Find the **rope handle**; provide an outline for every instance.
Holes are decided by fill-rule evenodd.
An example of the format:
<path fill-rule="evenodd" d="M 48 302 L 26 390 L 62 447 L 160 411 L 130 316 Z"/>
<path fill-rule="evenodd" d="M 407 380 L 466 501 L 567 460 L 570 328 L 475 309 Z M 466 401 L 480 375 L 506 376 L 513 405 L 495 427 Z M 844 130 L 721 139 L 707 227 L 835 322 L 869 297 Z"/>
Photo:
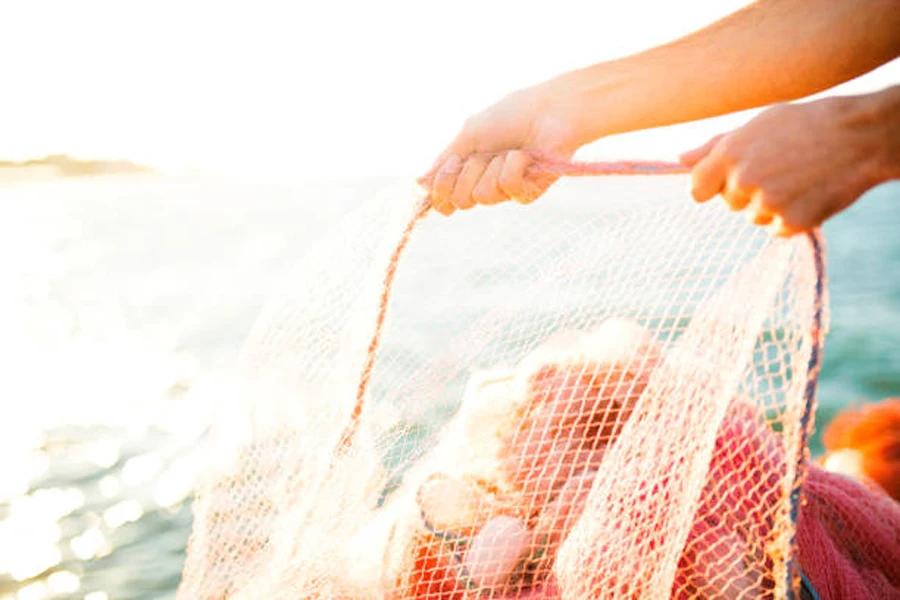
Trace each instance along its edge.
<path fill-rule="evenodd" d="M 589 162 L 571 161 L 540 153 L 529 153 L 534 161 L 526 171 L 527 175 L 580 176 L 625 175 L 652 175 L 685 174 L 690 172 L 690 168 L 677 162 L 640 160 L 632 160 Z"/>
<path fill-rule="evenodd" d="M 349 448 L 357 431 L 381 338 L 384 323 L 398 264 L 415 228 L 430 210 L 427 197 L 418 208 L 402 233 L 387 265 L 374 329 L 367 352 L 366 359 L 357 390 L 356 401 L 348 423 L 335 450 L 337 456 L 343 455 Z M 684 174 L 689 172 L 690 168 L 675 162 L 640 160 L 606 161 L 602 162 L 575 162 L 545 154 L 530 152 L 534 162 L 528 168 L 528 175 L 545 174 L 559 176 L 655 175 Z M 816 231 L 808 235 L 818 254 L 819 239 Z M 434 169 L 419 181 L 423 185 L 429 184 L 436 173 Z M 821 272 L 823 267 L 817 262 L 817 270 Z"/>
<path fill-rule="evenodd" d="M 824 341 L 823 314 L 824 310 L 825 266 L 822 232 L 817 228 L 806 234 L 812 249 L 816 278 L 814 301 L 814 316 L 811 325 L 812 345 L 808 368 L 808 378 L 801 421 L 801 461 L 793 482 L 790 498 L 792 522 L 797 523 L 808 461 L 806 446 L 813 426 L 815 407 L 815 399 Z M 398 264 L 415 228 L 431 209 L 427 197 L 413 215 L 400 237 L 386 269 L 375 326 L 357 391 L 356 401 L 348 423 L 334 452 L 334 456 L 337 460 L 349 450 L 357 431 L 381 338 L 384 323 Z M 579 176 L 684 174 L 690 172 L 690 168 L 675 162 L 638 160 L 591 162 L 577 162 L 542 154 L 532 153 L 533 161 L 525 175 Z M 788 597 L 793 599 L 801 585 L 810 585 L 799 568 L 794 552 L 788 557 L 787 582 Z M 433 170 L 418 182 L 428 187 L 437 171 Z M 793 538 L 790 543 L 793 549 L 796 543 Z"/>
<path fill-rule="evenodd" d="M 523 151 L 531 158 L 531 162 L 526 169 L 526 177 L 545 175 L 550 175 L 555 177 L 572 176 L 635 175 L 684 174 L 690 172 L 690 168 L 678 162 L 647 160 L 591 161 L 573 161 L 558 155 L 530 150 Z M 427 188 L 431 186 L 438 172 L 439 166 L 435 165 L 427 174 L 417 180 L 419 184 Z M 475 153 L 471 156 L 493 157 L 494 153 Z"/>
<path fill-rule="evenodd" d="M 347 426 L 343 432 L 335 452 L 337 456 L 343 455 L 351 446 L 364 405 L 366 393 L 370 382 L 398 264 L 401 257 L 408 244 L 414 229 L 430 210 L 430 206 L 427 196 L 405 228 L 390 258 L 385 274 L 374 331 L 367 352 L 366 360 L 357 390 L 356 401 Z M 527 175 L 579 176 L 683 174 L 689 172 L 689 168 L 674 162 L 638 160 L 595 162 L 577 162 L 538 152 L 528 152 L 533 160 L 527 171 Z M 436 174 L 436 168 L 420 179 L 419 183 L 424 186 L 429 186 Z"/>

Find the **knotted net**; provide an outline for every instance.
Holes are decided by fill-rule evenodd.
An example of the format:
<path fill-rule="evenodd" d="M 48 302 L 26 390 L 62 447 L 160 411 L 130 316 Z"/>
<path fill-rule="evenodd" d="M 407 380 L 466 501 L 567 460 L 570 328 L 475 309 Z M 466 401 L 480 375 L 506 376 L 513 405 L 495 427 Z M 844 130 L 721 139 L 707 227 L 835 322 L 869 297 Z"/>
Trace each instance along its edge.
<path fill-rule="evenodd" d="M 823 321 L 822 251 L 817 236 L 778 239 L 724 209 L 689 203 L 682 175 L 563 179 L 536 205 L 478 209 L 446 219 L 423 214 L 421 195 L 393 192 L 361 207 L 318 243 L 265 308 L 249 338 L 211 439 L 212 463 L 198 486 L 194 527 L 178 597 L 194 599 L 402 599 L 461 600 L 471 598 L 783 598 L 799 590 L 795 533 Z"/>

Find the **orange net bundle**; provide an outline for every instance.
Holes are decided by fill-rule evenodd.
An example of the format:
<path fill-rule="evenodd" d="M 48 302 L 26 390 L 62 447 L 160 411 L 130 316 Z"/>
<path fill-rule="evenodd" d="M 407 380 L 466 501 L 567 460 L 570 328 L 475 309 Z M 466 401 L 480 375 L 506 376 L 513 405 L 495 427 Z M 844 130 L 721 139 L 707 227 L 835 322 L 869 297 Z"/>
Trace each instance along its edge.
<path fill-rule="evenodd" d="M 425 217 L 416 194 L 391 194 L 363 206 L 315 247 L 266 308 L 251 334 L 213 433 L 210 468 L 198 486 L 194 525 L 179 598 L 402 599 L 786 598 L 816 587 L 801 567 L 798 540 L 806 453 L 824 324 L 823 255 L 817 236 L 778 240 L 733 214 L 686 202 L 682 176 L 565 179 L 533 207 L 503 206 L 444 219 Z M 882 521 L 897 526 L 889 506 Z"/>
<path fill-rule="evenodd" d="M 880 402 L 868 403 L 860 407 L 846 409 L 836 416 L 823 433 L 823 442 L 826 452 L 823 465 L 831 471 L 844 473 L 879 487 L 896 500 L 900 501 L 900 398 L 888 398 Z"/>

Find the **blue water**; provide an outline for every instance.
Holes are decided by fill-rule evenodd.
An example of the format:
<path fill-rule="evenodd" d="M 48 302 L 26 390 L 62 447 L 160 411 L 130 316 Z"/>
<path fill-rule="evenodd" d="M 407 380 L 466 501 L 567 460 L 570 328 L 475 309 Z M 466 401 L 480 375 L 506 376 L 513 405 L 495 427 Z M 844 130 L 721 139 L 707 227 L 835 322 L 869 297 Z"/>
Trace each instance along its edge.
<path fill-rule="evenodd" d="M 818 421 L 823 425 L 841 407 L 858 402 L 875 401 L 888 397 L 900 396 L 900 233 L 900 184 L 891 183 L 873 190 L 845 212 L 832 219 L 824 227 L 828 253 L 829 290 L 831 297 L 831 329 L 826 341 L 824 362 L 821 374 Z M 819 440 L 813 439 L 814 450 Z"/>
<path fill-rule="evenodd" d="M 196 446 L 216 408 L 216 381 L 230 367 L 270 288 L 286 275 L 321 230 L 388 182 L 384 180 L 322 180 L 296 185 L 189 178 L 139 177 L 0 184 L 0 333 L 5 358 L 0 450 L 0 599 L 85 598 L 89 600 L 174 597 L 189 529 L 191 484 L 199 465 Z M 900 183 L 876 189 L 825 227 L 829 256 L 831 321 L 820 388 L 819 426 L 842 405 L 900 395 Z"/>

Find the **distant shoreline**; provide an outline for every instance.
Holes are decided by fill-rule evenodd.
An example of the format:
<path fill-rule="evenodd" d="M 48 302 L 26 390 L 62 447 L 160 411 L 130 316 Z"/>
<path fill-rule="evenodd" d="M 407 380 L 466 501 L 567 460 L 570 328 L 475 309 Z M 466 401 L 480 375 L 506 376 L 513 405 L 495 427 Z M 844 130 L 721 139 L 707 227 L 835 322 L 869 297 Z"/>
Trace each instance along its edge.
<path fill-rule="evenodd" d="M 151 168 L 125 160 L 86 160 L 78 159 L 65 155 L 51 155 L 38 159 L 31 159 L 23 161 L 8 161 L 0 160 L 0 181 L 13 180 L 34 180 L 51 179 L 67 177 L 78 177 L 121 174 L 145 174 L 154 172 Z"/>

